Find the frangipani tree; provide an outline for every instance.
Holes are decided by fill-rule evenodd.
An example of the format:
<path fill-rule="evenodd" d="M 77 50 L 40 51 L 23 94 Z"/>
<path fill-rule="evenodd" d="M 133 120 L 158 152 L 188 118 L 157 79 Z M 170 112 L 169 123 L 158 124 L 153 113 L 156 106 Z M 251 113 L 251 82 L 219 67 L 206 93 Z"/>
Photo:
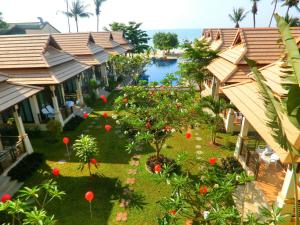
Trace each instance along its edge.
<path fill-rule="evenodd" d="M 163 81 L 164 86 L 157 86 L 157 83 L 153 83 L 146 86 L 142 83 L 136 86 L 128 86 L 123 88 L 123 95 L 116 99 L 115 104 L 115 109 L 119 114 L 118 121 L 129 138 L 130 142 L 127 149 L 130 151 L 137 147 L 137 145 L 148 143 L 152 144 L 156 151 L 156 158 L 158 159 L 164 144 L 174 133 L 181 130 L 183 126 L 187 127 L 191 123 L 191 119 L 196 113 L 194 108 L 195 104 L 194 91 L 192 88 L 185 88 L 183 91 L 180 87 L 176 88 L 170 87 L 175 81 L 179 82 L 170 75 Z"/>

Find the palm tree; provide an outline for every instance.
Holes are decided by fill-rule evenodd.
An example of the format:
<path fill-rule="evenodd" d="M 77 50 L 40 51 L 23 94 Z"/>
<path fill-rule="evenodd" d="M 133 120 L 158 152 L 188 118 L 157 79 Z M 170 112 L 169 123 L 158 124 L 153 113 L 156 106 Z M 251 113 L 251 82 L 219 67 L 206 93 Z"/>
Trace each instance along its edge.
<path fill-rule="evenodd" d="M 277 8 L 277 6 L 278 0 L 273 0 L 272 3 L 273 5 L 274 3 L 274 8 L 272 14 L 269 25 L 269 27 L 271 27 L 272 21 Z"/>
<path fill-rule="evenodd" d="M 240 27 L 239 23 L 246 18 L 248 12 L 244 12 L 246 11 L 242 8 L 233 8 L 233 14 L 229 14 L 229 18 L 235 23 L 235 28 L 239 28 Z"/>
<path fill-rule="evenodd" d="M 255 29 L 256 26 L 256 15 L 258 10 L 257 6 L 257 2 L 260 0 L 251 0 L 253 3 L 252 8 L 251 12 L 252 10 L 253 18 L 253 25 Z"/>
<path fill-rule="evenodd" d="M 280 0 L 284 2 L 283 5 L 283 6 L 287 6 L 286 16 L 287 15 L 289 15 L 289 10 L 292 8 L 296 8 L 299 12 L 300 10 L 300 9 L 298 5 L 299 5 L 299 0 Z"/>
<path fill-rule="evenodd" d="M 63 12 L 70 17 L 74 17 L 76 25 L 77 33 L 78 31 L 78 19 L 80 18 L 84 18 L 89 17 L 94 14 L 91 13 L 86 11 L 86 9 L 88 6 L 89 5 L 85 5 L 80 1 L 82 0 L 75 0 L 77 1 L 73 1 L 72 4 L 70 11 L 71 12 Z"/>
<path fill-rule="evenodd" d="M 211 96 L 205 96 L 207 97 L 202 97 L 200 103 L 200 107 L 204 110 L 202 111 L 207 111 L 204 109 L 208 109 L 212 112 L 208 112 L 209 115 L 211 115 L 211 117 L 209 121 L 210 122 L 211 136 L 211 140 L 213 144 L 216 144 L 216 135 L 218 131 L 219 126 L 223 121 L 223 120 L 220 115 L 224 110 L 232 108 L 235 108 L 235 106 L 231 104 L 226 102 L 223 98 L 216 100 Z"/>
<path fill-rule="evenodd" d="M 300 21 L 298 17 L 295 17 L 289 16 L 287 13 L 286 16 L 285 15 L 284 19 L 288 24 L 290 27 L 299 27 L 300 25 Z"/>
<path fill-rule="evenodd" d="M 103 2 L 107 1 L 105 0 L 94 0 L 95 8 L 95 13 L 97 17 L 97 33 L 99 30 L 99 22 L 100 8 Z"/>
<path fill-rule="evenodd" d="M 66 11 L 67 9 L 66 13 L 68 24 L 69 34 L 71 32 L 70 27 L 70 20 L 68 15 L 69 11 L 69 4 L 68 0 L 65 0 L 66 4 Z"/>

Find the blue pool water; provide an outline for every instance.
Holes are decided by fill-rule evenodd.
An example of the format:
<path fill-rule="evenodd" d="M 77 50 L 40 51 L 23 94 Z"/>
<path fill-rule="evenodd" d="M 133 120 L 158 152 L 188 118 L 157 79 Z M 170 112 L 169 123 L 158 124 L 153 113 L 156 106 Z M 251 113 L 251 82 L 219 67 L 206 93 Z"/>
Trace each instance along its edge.
<path fill-rule="evenodd" d="M 167 60 L 159 59 L 152 59 L 151 63 L 147 66 L 145 72 L 141 78 L 143 80 L 145 80 L 149 82 L 159 82 L 163 79 L 166 74 L 171 73 L 178 71 L 178 64 L 180 60 L 178 59 L 165 59 Z"/>

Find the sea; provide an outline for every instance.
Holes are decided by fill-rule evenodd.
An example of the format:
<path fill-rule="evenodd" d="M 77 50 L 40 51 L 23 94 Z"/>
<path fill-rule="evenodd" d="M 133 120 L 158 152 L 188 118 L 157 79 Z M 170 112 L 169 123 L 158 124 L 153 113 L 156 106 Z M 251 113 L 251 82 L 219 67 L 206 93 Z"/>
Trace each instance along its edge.
<path fill-rule="evenodd" d="M 178 36 L 179 42 L 182 43 L 186 40 L 190 41 L 194 41 L 194 39 L 199 38 L 202 34 L 202 29 L 198 28 L 200 29 L 166 29 L 148 30 L 146 31 L 150 38 L 151 38 L 148 43 L 151 46 L 153 46 L 153 42 L 152 39 L 154 34 L 158 32 L 167 32 L 176 33 Z"/>

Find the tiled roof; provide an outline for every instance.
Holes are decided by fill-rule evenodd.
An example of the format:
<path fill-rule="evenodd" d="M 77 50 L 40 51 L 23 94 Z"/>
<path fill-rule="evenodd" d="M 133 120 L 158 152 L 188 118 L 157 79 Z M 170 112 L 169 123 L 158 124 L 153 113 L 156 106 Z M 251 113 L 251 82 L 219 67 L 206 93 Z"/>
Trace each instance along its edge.
<path fill-rule="evenodd" d="M 219 50 L 221 51 L 230 47 L 233 43 L 235 37 L 238 30 L 237 28 L 222 28 L 218 30 L 216 35 L 215 36 L 213 43 L 212 41 L 212 46 L 216 45 L 215 44 L 215 43 L 219 43 L 217 48 L 214 50 Z"/>
<path fill-rule="evenodd" d="M 251 80 L 251 79 L 248 74 L 252 71 L 248 65 L 239 65 L 238 64 L 237 69 L 226 81 L 226 83 L 238 83 L 247 81 Z"/>
<path fill-rule="evenodd" d="M 113 37 L 113 40 L 118 43 L 125 49 L 128 51 L 128 50 L 132 50 L 133 48 L 133 46 L 126 40 L 123 32 L 121 31 L 112 31 L 111 33 Z"/>
<path fill-rule="evenodd" d="M 218 58 L 208 65 L 207 69 L 217 77 L 220 82 L 224 82 L 239 68 L 234 64 L 233 64 L 226 60 L 222 58 Z"/>
<path fill-rule="evenodd" d="M 2 82 L 8 80 L 9 77 L 5 74 L 1 73 L 0 74 L 0 82 Z"/>
<path fill-rule="evenodd" d="M 97 45 L 99 45 L 109 52 L 109 53 L 117 55 L 122 54 L 123 54 L 127 51 L 123 48 L 122 48 L 120 44 L 113 40 L 113 36 L 112 36 L 111 32 L 92 32 L 92 35 Z"/>
<path fill-rule="evenodd" d="M 239 63 L 243 58 L 245 55 L 247 51 L 247 49 L 244 43 L 243 43 L 231 47 L 219 53 L 218 55 L 223 58 L 234 64 L 239 64 Z"/>

